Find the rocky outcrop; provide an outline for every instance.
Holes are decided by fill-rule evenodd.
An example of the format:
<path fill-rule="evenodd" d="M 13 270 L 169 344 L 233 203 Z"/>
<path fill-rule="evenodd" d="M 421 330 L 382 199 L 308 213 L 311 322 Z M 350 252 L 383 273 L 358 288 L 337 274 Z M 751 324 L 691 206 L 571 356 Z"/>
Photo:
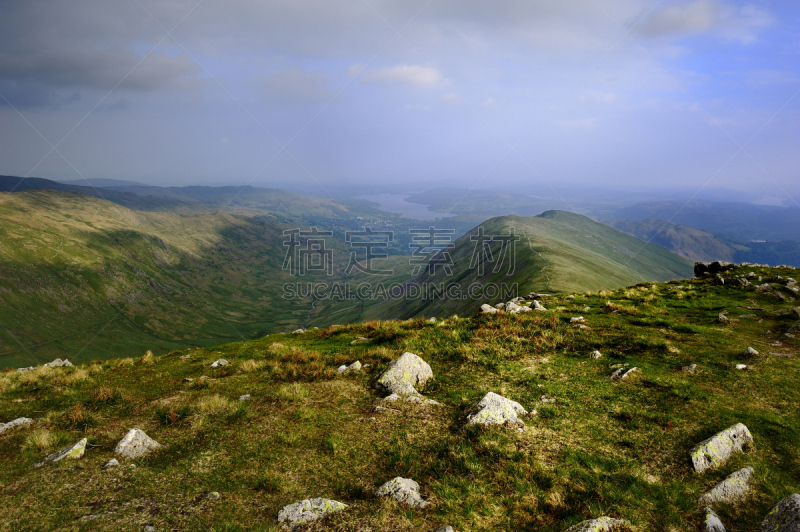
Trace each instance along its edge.
<path fill-rule="evenodd" d="M 595 519 L 584 521 L 569 528 L 566 532 L 609 532 L 629 524 L 627 521 L 604 516 Z"/>
<path fill-rule="evenodd" d="M 488 304 L 482 304 L 480 308 L 481 312 L 484 313 L 494 314 L 500 312 L 500 310 Z"/>
<path fill-rule="evenodd" d="M 23 426 L 27 426 L 33 423 L 33 419 L 22 417 L 11 421 L 7 423 L 0 423 L 0 434 L 12 429 Z"/>
<path fill-rule="evenodd" d="M 711 468 L 715 468 L 725 463 L 735 453 L 743 452 L 743 448 L 754 440 L 746 425 L 738 423 L 701 442 L 692 449 L 690 455 L 695 469 L 699 474 Z"/>
<path fill-rule="evenodd" d="M 699 500 L 699 504 L 712 506 L 720 503 L 731 504 L 739 501 L 745 498 L 750 490 L 750 480 L 754 471 L 752 467 L 747 467 L 733 473 L 708 492 L 702 495 Z"/>
<path fill-rule="evenodd" d="M 612 373 L 610 377 L 612 381 L 618 381 L 626 379 L 635 373 L 639 371 L 639 367 L 634 367 L 629 369 L 623 368 L 618 368 Z"/>
<path fill-rule="evenodd" d="M 331 513 L 341 511 L 347 508 L 347 505 L 337 501 L 323 498 L 314 498 L 305 500 L 283 507 L 278 514 L 278 522 L 285 530 L 291 530 L 297 527 L 320 519 Z"/>
<path fill-rule="evenodd" d="M 484 397 L 474 408 L 475 413 L 467 417 L 467 424 L 470 425 L 474 424 L 489 425 L 509 423 L 525 424 L 518 416 L 525 415 L 529 413 L 520 404 L 492 392 L 488 392 Z"/>
<path fill-rule="evenodd" d="M 767 516 L 761 524 L 761 532 L 800 532 L 800 495 L 794 494 L 779 502 Z"/>
<path fill-rule="evenodd" d="M 423 508 L 431 504 L 423 500 L 419 492 L 419 484 L 413 480 L 400 477 L 395 478 L 383 484 L 376 492 L 376 496 L 387 496 L 409 506 Z"/>
<path fill-rule="evenodd" d="M 230 365 L 228 361 L 224 359 L 219 359 L 215 361 L 211 364 L 211 368 L 216 368 L 225 366 Z"/>
<path fill-rule="evenodd" d="M 139 429 L 135 428 L 129 431 L 117 445 L 114 452 L 127 458 L 134 459 L 143 456 L 153 450 L 161 447 L 161 444 L 152 439 Z"/>
<path fill-rule="evenodd" d="M 395 393 L 399 395 L 414 395 L 418 394 L 417 388 L 422 387 L 433 378 L 433 373 L 431 367 L 422 359 L 418 356 L 410 352 L 406 352 L 397 359 L 391 362 L 387 368 L 376 381 L 375 385 L 377 389 L 387 393 Z"/>
<path fill-rule="evenodd" d="M 706 507 L 705 510 L 706 514 L 704 522 L 704 532 L 726 532 L 726 530 L 718 515 L 710 508 Z"/>
<path fill-rule="evenodd" d="M 35 467 L 40 467 L 50 463 L 54 463 L 66 458 L 71 459 L 79 459 L 83 457 L 88 439 L 84 438 L 74 445 L 67 446 L 54 453 L 51 454 L 46 457 L 40 462 L 35 464 Z"/>

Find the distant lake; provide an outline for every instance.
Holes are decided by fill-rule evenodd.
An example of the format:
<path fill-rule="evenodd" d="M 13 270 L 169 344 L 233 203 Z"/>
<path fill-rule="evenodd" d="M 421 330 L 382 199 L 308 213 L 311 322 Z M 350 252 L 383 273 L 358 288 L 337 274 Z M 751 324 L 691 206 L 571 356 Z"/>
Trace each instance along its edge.
<path fill-rule="evenodd" d="M 357 197 L 356 199 L 363 199 L 380 204 L 380 210 L 393 213 L 397 213 L 406 218 L 420 220 L 432 220 L 436 218 L 450 217 L 455 215 L 448 213 L 439 213 L 429 210 L 427 206 L 422 204 L 408 202 L 404 200 L 410 196 L 406 195 L 386 194 L 378 194 L 376 195 L 365 195 Z"/>

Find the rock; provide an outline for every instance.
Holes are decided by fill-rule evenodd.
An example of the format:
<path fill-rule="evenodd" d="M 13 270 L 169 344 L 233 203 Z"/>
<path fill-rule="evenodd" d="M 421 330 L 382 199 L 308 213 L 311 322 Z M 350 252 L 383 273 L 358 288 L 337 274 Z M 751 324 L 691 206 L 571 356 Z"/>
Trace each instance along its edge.
<path fill-rule="evenodd" d="M 454 532 L 454 529 L 452 528 L 453 527 L 448 525 L 436 529 L 434 532 Z"/>
<path fill-rule="evenodd" d="M 314 498 L 305 500 L 283 507 L 278 514 L 278 523 L 285 529 L 290 530 L 296 527 L 322 518 L 331 513 L 341 511 L 349 506 L 337 501 L 323 498 Z"/>
<path fill-rule="evenodd" d="M 155 449 L 162 447 L 159 443 L 152 439 L 139 429 L 135 428 L 129 431 L 117 445 L 114 452 L 125 457 L 133 459 L 140 457 Z"/>
<path fill-rule="evenodd" d="M 541 302 L 537 300 L 533 300 L 531 307 L 533 310 L 540 311 L 546 311 L 547 309 L 543 306 Z"/>
<path fill-rule="evenodd" d="M 539 400 L 540 403 L 547 404 L 555 403 L 557 399 L 543 395 L 542 395 Z"/>
<path fill-rule="evenodd" d="M 728 504 L 732 504 L 745 498 L 750 489 L 749 483 L 754 470 L 752 467 L 747 467 L 733 473 L 709 491 L 701 496 L 699 500 L 700 504 L 710 506 L 721 503 Z"/>
<path fill-rule="evenodd" d="M 738 370 L 746 370 L 750 369 L 747 365 L 743 364 L 736 364 L 735 368 Z"/>
<path fill-rule="evenodd" d="M 368 338 L 364 337 L 359 337 L 351 342 L 351 344 L 354 344 L 366 342 L 368 341 Z"/>
<path fill-rule="evenodd" d="M 701 442 L 692 449 L 690 455 L 695 469 L 699 474 L 711 468 L 715 468 L 725 463 L 730 456 L 736 453 L 743 452 L 743 448 L 753 441 L 752 435 L 744 424 L 738 423 Z"/>
<path fill-rule="evenodd" d="M 705 510 L 706 514 L 704 522 L 705 527 L 703 532 L 727 532 L 719 517 L 711 508 L 706 507 Z"/>
<path fill-rule="evenodd" d="M 700 277 L 708 272 L 708 263 L 702 262 L 695 262 L 694 269 L 694 276 L 696 277 Z"/>
<path fill-rule="evenodd" d="M 301 334 L 306 332 L 306 330 L 302 328 L 297 328 L 299 329 L 294 330 L 292 334 Z"/>
<path fill-rule="evenodd" d="M 767 283 L 763 283 L 765 284 L 757 285 L 755 288 L 755 292 L 758 293 L 762 293 L 771 291 L 771 286 Z"/>
<path fill-rule="evenodd" d="M 431 323 L 435 323 L 437 321 L 436 317 L 432 317 L 427 320 L 427 321 Z"/>
<path fill-rule="evenodd" d="M 612 381 L 617 381 L 625 379 L 635 372 L 639 371 L 639 367 L 634 367 L 629 369 L 621 368 L 617 369 L 612 373 L 610 377 Z"/>
<path fill-rule="evenodd" d="M 400 477 L 395 478 L 383 484 L 376 492 L 376 496 L 389 496 L 400 502 L 413 507 L 423 508 L 431 504 L 421 498 L 419 491 L 419 484 L 413 480 Z"/>
<path fill-rule="evenodd" d="M 60 358 L 58 358 L 48 363 L 43 364 L 43 366 L 50 367 L 73 367 L 73 365 L 70 361 L 66 359 L 62 361 Z"/>
<path fill-rule="evenodd" d="M 800 307 L 794 307 L 791 312 L 791 315 L 792 319 L 796 319 L 800 320 Z"/>
<path fill-rule="evenodd" d="M 727 271 L 735 268 L 737 265 L 727 262 L 720 261 L 716 261 L 708 264 L 708 272 L 714 274 Z"/>
<path fill-rule="evenodd" d="M 114 458 L 113 458 L 107 462 L 103 467 L 103 469 L 107 469 L 120 466 L 120 464 L 118 460 Z"/>
<path fill-rule="evenodd" d="M 586 322 L 584 318 L 585 317 L 579 316 L 578 317 L 574 317 L 570 318 L 570 324 L 585 324 Z"/>
<path fill-rule="evenodd" d="M 143 532 L 156 532 L 156 528 L 154 526 L 150 525 L 146 525 L 143 529 Z"/>
<path fill-rule="evenodd" d="M 419 393 L 416 388 L 424 385 L 433 378 L 433 373 L 431 368 L 423 359 L 412 353 L 406 352 L 397 359 L 391 362 L 375 383 L 376 388 L 388 393 L 395 393 L 401 395 L 415 395 Z"/>
<path fill-rule="evenodd" d="M 794 494 L 779 502 L 766 517 L 761 525 L 761 532 L 796 532 L 800 531 L 800 495 Z"/>
<path fill-rule="evenodd" d="M 629 525 L 627 521 L 603 516 L 599 518 L 584 521 L 567 529 L 567 532 L 602 532 L 611 531 L 618 527 L 625 525 Z"/>
<path fill-rule="evenodd" d="M 27 426 L 33 423 L 33 419 L 29 418 L 22 417 L 11 421 L 7 423 L 0 423 L 0 434 L 12 429 L 23 426 Z"/>
<path fill-rule="evenodd" d="M 488 425 L 510 423 L 525 424 L 519 419 L 518 415 L 527 415 L 528 413 L 520 404 L 492 392 L 488 392 L 484 397 L 475 407 L 475 413 L 467 417 L 467 425 L 475 424 Z"/>
<path fill-rule="evenodd" d="M 211 367 L 214 368 L 221 367 L 229 365 L 228 361 L 224 359 L 219 359 L 217 360 L 211 364 Z"/>
<path fill-rule="evenodd" d="M 717 285 L 724 285 L 725 283 L 725 279 L 720 275 L 722 274 L 717 273 L 714 278 L 714 284 Z"/>
<path fill-rule="evenodd" d="M 418 404 L 433 405 L 437 406 L 441 404 L 437 401 L 425 398 L 422 396 L 417 394 L 407 395 L 402 396 L 394 393 L 384 398 L 381 402 L 390 402 L 403 401 Z"/>
<path fill-rule="evenodd" d="M 483 313 L 487 313 L 492 314 L 500 312 L 500 310 L 487 304 L 482 304 L 480 308 L 481 312 Z"/>
<path fill-rule="evenodd" d="M 692 364 L 684 367 L 683 366 L 682 371 L 686 373 L 695 373 L 697 369 L 697 364 Z"/>
<path fill-rule="evenodd" d="M 338 368 L 337 371 L 340 374 L 347 372 L 354 371 L 360 371 L 362 367 L 361 361 L 357 361 L 347 366 L 348 365 L 343 365 Z"/>
<path fill-rule="evenodd" d="M 220 498 L 220 493 L 215 491 L 211 491 L 213 492 L 209 492 L 206 496 L 206 498 L 212 500 L 216 500 Z"/>
<path fill-rule="evenodd" d="M 501 310 L 505 310 L 506 304 L 501 302 L 495 306 L 496 309 Z"/>
<path fill-rule="evenodd" d="M 506 304 L 505 307 L 506 311 L 513 314 L 520 313 L 530 312 L 531 310 L 530 308 L 525 306 L 521 306 L 516 303 L 512 301 Z"/>
<path fill-rule="evenodd" d="M 40 462 L 35 464 L 35 467 L 40 467 L 50 463 L 54 463 L 66 458 L 75 459 L 79 459 L 83 457 L 88 439 L 84 438 L 74 445 L 67 446 L 54 453 L 51 454 L 46 457 Z"/>
<path fill-rule="evenodd" d="M 191 383 L 195 380 L 192 378 L 187 377 L 182 380 L 183 383 Z"/>
<path fill-rule="evenodd" d="M 191 358 L 192 357 L 188 354 L 184 355 L 183 355 L 180 357 L 178 357 L 182 360 L 187 360 Z"/>
<path fill-rule="evenodd" d="M 720 313 L 718 316 L 717 321 L 724 324 L 728 324 L 730 323 L 730 319 L 726 317 L 723 313 Z"/>
<path fill-rule="evenodd" d="M 246 401 L 250 399 L 250 394 L 244 394 L 240 396 L 238 400 L 241 401 Z"/>
<path fill-rule="evenodd" d="M 596 350 L 591 353 L 590 352 L 589 358 L 594 359 L 601 359 L 603 355 L 598 351 Z"/>
<path fill-rule="evenodd" d="M 747 356 L 758 356 L 759 354 L 759 352 L 753 348 L 751 347 L 749 347 L 745 350 L 744 355 Z"/>

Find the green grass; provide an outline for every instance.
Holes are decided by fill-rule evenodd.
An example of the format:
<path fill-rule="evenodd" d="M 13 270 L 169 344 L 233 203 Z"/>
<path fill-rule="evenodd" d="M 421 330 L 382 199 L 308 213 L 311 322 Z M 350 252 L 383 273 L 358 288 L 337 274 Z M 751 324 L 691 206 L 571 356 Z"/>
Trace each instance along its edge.
<path fill-rule="evenodd" d="M 0 373 L 0 421 L 23 416 L 43 419 L 32 426 L 0 435 L 0 528 L 4 530 L 136 530 L 149 523 L 159 530 L 277 530 L 276 517 L 282 506 L 310 497 L 329 497 L 350 505 L 349 509 L 309 528 L 313 530 L 430 530 L 448 523 L 458 531 L 521 530 L 556 532 L 587 518 L 605 515 L 628 519 L 636 530 L 690 531 L 699 529 L 703 514 L 696 499 L 731 472 L 750 465 L 755 468 L 752 493 L 744 505 L 718 509 L 729 532 L 753 530 L 779 499 L 800 491 L 798 387 L 800 343 L 780 336 L 793 322 L 786 312 L 794 305 L 745 289 L 718 287 L 704 280 L 650 284 L 544 300 L 549 312 L 439 320 L 378 321 L 165 354 L 161 357 L 107 360 L 75 367 Z M 380 397 L 370 385 L 386 365 L 405 350 L 419 354 L 432 366 L 436 380 L 425 393 L 443 406 L 397 405 L 401 412 L 372 412 Z M 701 475 L 694 474 L 688 454 L 694 444 L 739 421 L 749 426 L 755 445 L 720 468 Z M 464 428 L 467 410 L 489 390 L 502 394 L 539 413 L 527 418 L 523 433 L 511 427 Z M 123 467 L 102 471 L 118 440 L 132 427 L 142 428 L 164 448 L 140 460 L 122 460 Z M 432 506 L 415 511 L 372 495 L 379 485 L 397 475 L 415 479 Z M 85 458 L 38 469 L 31 466 L 49 452 L 83 437 L 90 439 Z M 625 363 L 641 368 L 640 375 L 616 384 L 608 379 L 612 366 Z M 336 367 L 359 359 L 366 366 L 363 372 L 337 376 Z M 746 361 L 753 371 L 734 370 L 748 345 L 763 353 Z M 797 270 L 746 269 L 764 276 L 797 276 Z M 567 322 L 574 315 L 583 315 L 592 329 L 579 331 Z M 723 310 L 734 320 L 730 326 L 716 323 L 716 315 Z M 226 358 L 232 365 L 215 369 L 208 367 L 216 358 Z M 700 366 L 694 375 L 679 370 L 693 362 Z M 770 357 L 769 351 L 794 354 L 796 359 Z M 605 355 L 597 361 L 587 357 L 595 348 Z M 222 493 L 219 501 L 205 498 L 210 490 Z M 556 399 L 555 403 L 538 403 L 542 395 Z M 739 306 L 757 306 L 767 311 L 745 310 Z M 211 378 L 198 387 L 201 374 Z"/>

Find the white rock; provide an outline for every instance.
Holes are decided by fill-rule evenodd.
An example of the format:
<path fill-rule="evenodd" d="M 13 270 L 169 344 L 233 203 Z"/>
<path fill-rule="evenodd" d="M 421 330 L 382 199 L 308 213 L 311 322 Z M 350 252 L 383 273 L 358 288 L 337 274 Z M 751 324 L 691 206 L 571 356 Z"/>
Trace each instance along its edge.
<path fill-rule="evenodd" d="M 244 394 L 239 397 L 239 401 L 246 401 L 250 399 L 250 394 Z"/>
<path fill-rule="evenodd" d="M 585 318 L 582 316 L 577 316 L 579 317 L 574 317 L 570 318 L 570 323 L 573 324 L 585 324 Z"/>
<path fill-rule="evenodd" d="M 357 372 L 362 369 L 362 365 L 360 361 L 357 361 L 349 365 L 343 365 L 338 368 L 337 371 L 340 374 L 353 371 L 353 372 Z"/>
<path fill-rule="evenodd" d="M 525 424 L 519 419 L 518 415 L 527 415 L 528 413 L 520 404 L 492 392 L 488 392 L 480 402 L 474 407 L 475 413 L 467 417 L 467 425 L 475 424 L 488 425 L 510 423 Z"/>
<path fill-rule="evenodd" d="M 745 498 L 749 492 L 750 488 L 750 480 L 754 471 L 752 467 L 747 467 L 733 473 L 709 491 L 701 496 L 699 500 L 699 504 L 712 506 L 719 503 L 732 504 Z"/>
<path fill-rule="evenodd" d="M 591 353 L 590 352 L 589 358 L 594 359 L 601 359 L 603 355 L 598 351 L 596 350 Z"/>
<path fill-rule="evenodd" d="M 295 330 L 294 329 L 293 334 L 301 334 L 306 332 L 306 330 L 302 328 L 299 328 Z"/>
<path fill-rule="evenodd" d="M 629 369 L 621 368 L 616 369 L 610 376 L 611 380 L 617 381 L 622 380 L 628 378 L 632 374 L 639 371 L 639 367 L 634 367 Z"/>
<path fill-rule="evenodd" d="M 180 357 L 178 357 L 182 360 L 187 360 L 191 358 L 192 357 L 188 354 L 184 355 L 183 355 Z"/>
<path fill-rule="evenodd" d="M 753 348 L 752 347 L 748 347 L 745 352 L 745 355 L 750 356 L 754 356 L 759 355 L 759 352 Z"/>
<path fill-rule="evenodd" d="M 206 498 L 212 500 L 216 500 L 220 498 L 220 493 L 215 491 L 212 491 L 207 494 Z"/>
<path fill-rule="evenodd" d="M 761 525 L 761 532 L 796 532 L 800 531 L 800 494 L 793 494 L 779 502 L 766 517 Z"/>
<path fill-rule="evenodd" d="M 695 470 L 700 473 L 708 469 L 717 467 L 725 463 L 732 454 L 743 452 L 744 447 L 753 441 L 752 435 L 744 424 L 738 423 L 701 442 L 693 448 L 690 454 Z"/>
<path fill-rule="evenodd" d="M 113 458 L 107 462 L 103 467 L 103 469 L 107 469 L 120 466 L 120 464 L 118 460 L 114 458 Z"/>
<path fill-rule="evenodd" d="M 704 532 L 727 532 L 719 517 L 711 508 L 705 507 L 706 514 L 704 524 L 705 525 Z"/>
<path fill-rule="evenodd" d="M 747 365 L 743 364 L 736 364 L 735 368 L 738 370 L 745 370 L 749 369 Z"/>
<path fill-rule="evenodd" d="M 612 518 L 603 516 L 599 518 L 590 520 L 584 521 L 567 529 L 567 532 L 602 532 L 611 531 L 620 526 L 627 525 L 627 521 Z"/>
<path fill-rule="evenodd" d="M 532 303 L 531 308 L 532 308 L 537 311 L 546 311 L 547 309 L 543 306 L 541 302 L 535 299 Z"/>
<path fill-rule="evenodd" d="M 12 429 L 23 426 L 28 426 L 34 422 L 33 419 L 29 418 L 22 417 L 11 421 L 7 423 L 0 423 L 0 434 Z"/>
<path fill-rule="evenodd" d="M 431 367 L 422 359 L 418 356 L 410 352 L 406 352 L 397 359 L 391 362 L 386 369 L 376 381 L 375 385 L 378 389 L 388 393 L 396 393 L 400 395 L 416 395 L 419 393 L 416 388 L 424 385 L 433 378 L 433 373 Z"/>
<path fill-rule="evenodd" d="M 79 459 L 83 457 L 88 439 L 84 438 L 74 445 L 67 446 L 54 453 L 51 454 L 46 457 L 40 462 L 34 465 L 36 467 L 40 467 L 46 464 L 57 462 L 66 458 L 75 459 Z"/>
<path fill-rule="evenodd" d="M 70 361 L 66 359 L 62 361 L 60 358 L 58 358 L 48 363 L 43 364 L 43 366 L 50 367 L 73 367 L 73 365 Z"/>
<path fill-rule="evenodd" d="M 682 371 L 686 373 L 695 373 L 697 369 L 697 364 L 692 364 L 684 367 L 683 366 Z"/>
<path fill-rule="evenodd" d="M 488 313 L 492 314 L 500 312 L 500 310 L 487 304 L 482 304 L 480 308 L 481 312 L 484 313 Z"/>
<path fill-rule="evenodd" d="M 419 492 L 419 484 L 413 480 L 400 477 L 395 478 L 383 484 L 376 492 L 376 496 L 388 496 L 393 498 L 398 501 L 413 507 L 423 508 L 431 504 L 423 500 Z"/>
<path fill-rule="evenodd" d="M 447 525 L 436 529 L 434 532 L 454 532 L 454 530 L 452 526 Z"/>
<path fill-rule="evenodd" d="M 290 530 L 298 526 L 312 522 L 320 519 L 331 513 L 341 511 L 347 508 L 348 506 L 340 502 L 333 500 L 321 498 L 314 498 L 305 500 L 283 507 L 278 514 L 278 523 L 285 529 Z"/>
<path fill-rule="evenodd" d="M 161 447 L 161 444 L 152 439 L 139 429 L 135 428 L 129 431 L 125 436 L 117 445 L 114 452 L 125 457 L 133 459 L 140 457 L 155 449 Z"/>
<path fill-rule="evenodd" d="M 228 361 L 224 359 L 218 359 L 211 364 L 211 367 L 214 368 L 221 367 L 229 365 Z"/>

